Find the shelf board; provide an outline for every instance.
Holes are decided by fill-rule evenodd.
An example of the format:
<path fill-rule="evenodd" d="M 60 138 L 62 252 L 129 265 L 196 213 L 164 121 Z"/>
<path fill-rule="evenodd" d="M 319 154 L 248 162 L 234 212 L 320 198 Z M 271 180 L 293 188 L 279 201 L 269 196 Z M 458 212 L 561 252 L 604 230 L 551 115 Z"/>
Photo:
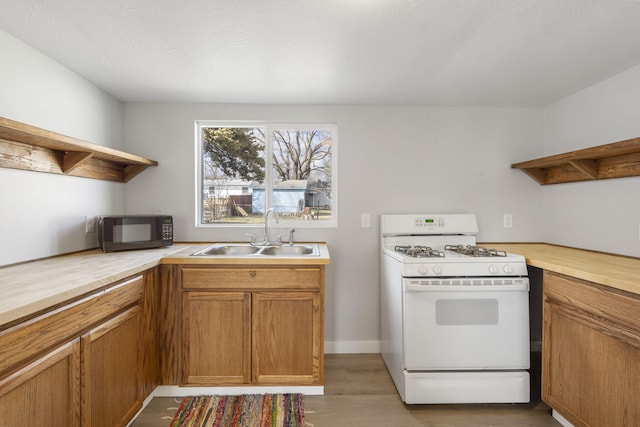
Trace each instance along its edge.
<path fill-rule="evenodd" d="M 510 165 L 515 169 L 521 169 L 537 182 L 542 185 L 618 178 L 640 176 L 640 137 L 589 148 L 517 163 Z"/>
<path fill-rule="evenodd" d="M 94 144 L 5 118 L 0 117 L 0 167 L 35 171 L 122 182 L 127 182 L 144 170 L 149 167 L 159 165 L 156 161 L 110 148 Z"/>

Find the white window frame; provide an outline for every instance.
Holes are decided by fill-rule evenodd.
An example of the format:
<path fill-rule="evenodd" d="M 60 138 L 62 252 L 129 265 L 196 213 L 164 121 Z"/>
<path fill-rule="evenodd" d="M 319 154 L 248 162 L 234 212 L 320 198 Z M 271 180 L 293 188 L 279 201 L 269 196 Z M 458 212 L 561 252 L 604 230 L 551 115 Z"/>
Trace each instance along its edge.
<path fill-rule="evenodd" d="M 307 228 L 337 228 L 338 220 L 338 132 L 336 123 L 314 123 L 247 121 L 195 120 L 195 160 L 196 164 L 195 183 L 195 226 L 207 228 L 211 227 L 216 228 L 224 227 L 237 228 L 255 228 L 257 224 L 253 223 L 240 224 L 228 223 L 202 223 L 202 201 L 203 189 L 202 170 L 203 166 L 202 149 L 202 128 L 213 127 L 262 127 L 267 129 L 267 139 L 265 149 L 265 196 L 268 209 L 271 205 L 271 197 L 273 181 L 272 176 L 272 168 L 271 135 L 273 130 L 307 130 L 326 129 L 332 131 L 332 143 L 331 147 L 332 153 L 331 189 L 332 201 L 331 205 L 332 213 L 330 220 L 288 220 L 285 216 L 280 216 L 278 226 L 284 227 Z"/>

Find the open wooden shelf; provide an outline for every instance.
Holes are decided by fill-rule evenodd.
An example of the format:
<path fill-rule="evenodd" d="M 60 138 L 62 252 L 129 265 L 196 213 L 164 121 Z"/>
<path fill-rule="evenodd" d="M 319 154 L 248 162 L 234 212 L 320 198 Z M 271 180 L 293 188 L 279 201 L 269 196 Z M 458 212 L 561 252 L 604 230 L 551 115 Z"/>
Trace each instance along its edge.
<path fill-rule="evenodd" d="M 8 119 L 0 117 L 0 167 L 51 173 L 122 182 L 127 182 L 144 170 L 149 167 L 159 165 L 156 161 L 106 147 L 94 144 Z"/>
<path fill-rule="evenodd" d="M 631 139 L 594 147 L 517 163 L 511 165 L 512 168 L 521 169 L 541 185 L 629 177 L 640 176 L 640 138 Z"/>

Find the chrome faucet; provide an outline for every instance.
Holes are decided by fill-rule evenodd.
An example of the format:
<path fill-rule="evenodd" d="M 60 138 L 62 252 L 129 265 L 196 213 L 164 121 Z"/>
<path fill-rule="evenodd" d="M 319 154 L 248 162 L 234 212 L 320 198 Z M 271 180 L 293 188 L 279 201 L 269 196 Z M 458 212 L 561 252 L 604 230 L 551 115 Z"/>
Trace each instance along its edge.
<path fill-rule="evenodd" d="M 264 222 L 265 226 L 264 233 L 264 239 L 263 246 L 279 246 L 279 244 L 272 242 L 269 233 L 269 213 L 272 213 L 276 223 L 279 223 L 279 218 L 273 207 L 266 210 L 264 217 Z"/>

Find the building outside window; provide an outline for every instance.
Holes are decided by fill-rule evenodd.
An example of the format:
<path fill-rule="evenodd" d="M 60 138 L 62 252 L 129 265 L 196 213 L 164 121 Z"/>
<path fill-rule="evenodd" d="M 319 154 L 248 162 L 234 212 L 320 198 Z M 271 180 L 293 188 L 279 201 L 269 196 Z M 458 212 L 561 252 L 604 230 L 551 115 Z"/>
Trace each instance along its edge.
<path fill-rule="evenodd" d="M 271 207 L 278 214 L 281 224 L 293 224 L 297 227 L 335 227 L 337 223 L 337 158 L 337 127 L 333 124 L 285 124 L 234 122 L 198 121 L 196 125 L 197 157 L 197 226 L 236 225 L 251 225 L 263 222 L 264 213 Z"/>

